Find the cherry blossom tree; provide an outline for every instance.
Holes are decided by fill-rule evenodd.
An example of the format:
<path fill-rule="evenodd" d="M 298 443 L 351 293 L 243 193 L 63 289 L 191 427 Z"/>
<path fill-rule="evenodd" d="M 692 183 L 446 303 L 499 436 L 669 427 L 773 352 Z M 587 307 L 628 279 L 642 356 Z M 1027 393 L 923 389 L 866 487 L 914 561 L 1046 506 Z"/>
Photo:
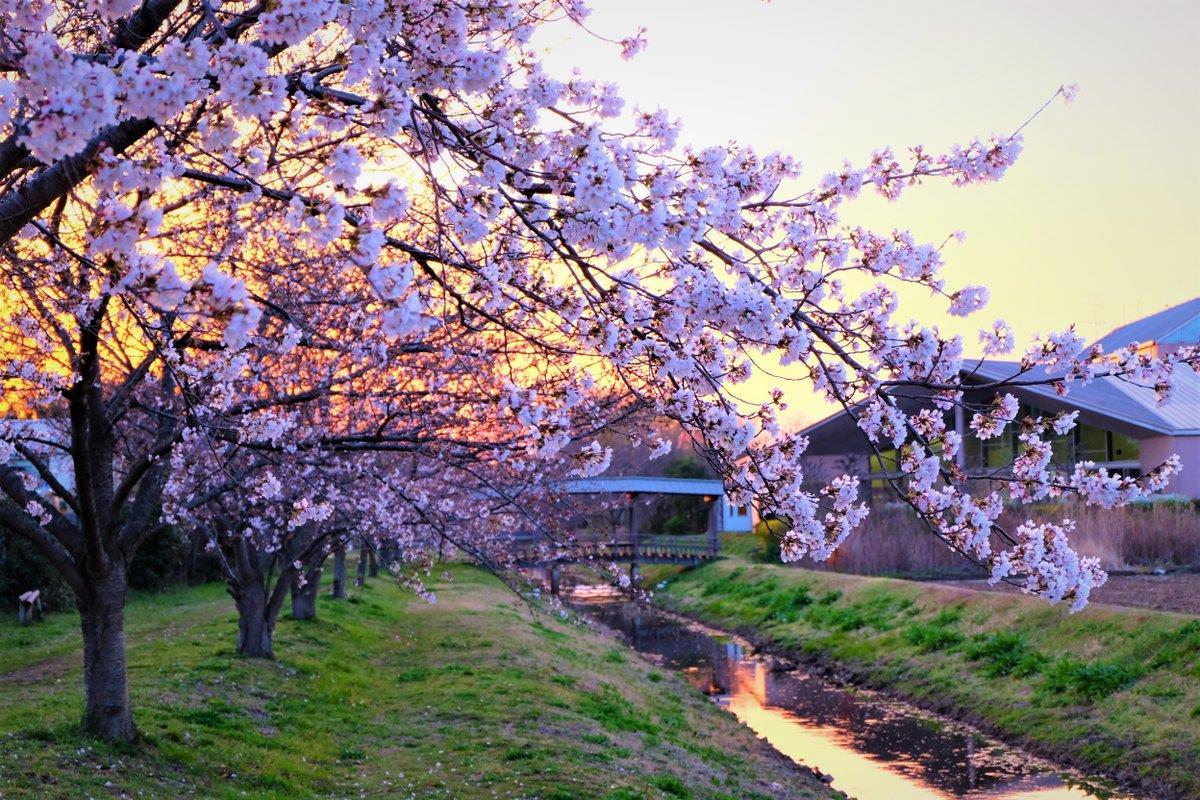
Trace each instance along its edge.
<path fill-rule="evenodd" d="M 160 503 L 194 503 L 204 495 L 203 462 L 263 488 L 243 509 L 225 506 L 231 538 L 259 508 L 266 527 L 251 525 L 264 553 L 284 531 L 308 530 L 266 490 L 278 464 L 356 457 L 321 476 L 310 503 L 347 504 L 333 477 L 380 453 L 474 479 L 507 498 L 510 476 L 563 457 L 569 444 L 641 407 L 674 419 L 700 439 L 738 504 L 750 502 L 789 521 L 784 557 L 828 556 L 866 514 L 855 477 L 839 476 L 815 494 L 803 487 L 804 439 L 781 429 L 782 391 L 758 404 L 736 394 L 763 358 L 777 360 L 856 416 L 870 442 L 900 449 L 904 497 L 948 545 L 1048 598 L 1082 604 L 1104 574 L 1067 545 L 1068 523 L 1029 523 L 1011 534 L 997 529 L 1001 495 L 973 493 L 952 459 L 960 443 L 941 413 L 906 411 L 900 399 L 921 392 L 941 412 L 962 402 L 963 341 L 899 316 L 899 288 L 922 288 L 945 299 L 950 315 L 969 315 L 986 305 L 986 289 L 945 283 L 942 248 L 901 231 L 875 232 L 844 222 L 842 209 L 867 189 L 893 199 L 927 179 L 979 184 L 1003 177 L 1022 149 L 1022 129 L 937 153 L 913 146 L 903 157 L 886 148 L 807 182 L 797 160 L 739 145 L 685 148 L 667 111 L 626 109 L 613 85 L 545 72 L 530 38 L 545 23 L 582 24 L 588 9 L 576 0 L 246 0 L 1 0 L 0 289 L 5 294 L 0 379 L 46 422 L 44 428 L 6 425 L 0 462 L 22 457 L 36 475 L 5 468 L 0 523 L 33 541 L 72 586 L 84 623 L 87 731 L 115 740 L 135 736 L 125 679 L 122 615 L 129 558 L 161 525 Z M 1088 351 L 1071 330 L 1033 343 L 991 407 L 970 410 L 979 436 L 993 435 L 1015 421 L 1009 386 L 1042 381 L 1060 389 L 1102 378 L 1133 381 L 1169 395 L 1171 370 L 1195 352 L 1153 360 L 1130 348 L 1111 354 Z M 1108 506 L 1154 491 L 1180 466 L 1172 459 L 1137 482 L 1082 464 L 1067 474 L 1049 468 L 1045 433 L 1072 424 L 1063 417 L 1022 421 L 1023 453 L 1011 469 L 1011 496 L 1027 502 L 1069 491 Z M 569 451 L 574 470 L 602 472 L 612 454 L 598 443 Z M 430 514 L 438 494 L 398 486 L 410 514 Z M 985 354 L 1004 353 L 1015 345 L 998 321 L 982 333 Z M 639 34 L 619 44 L 628 57 L 644 44 Z M 646 435 L 656 455 L 668 446 Z"/>

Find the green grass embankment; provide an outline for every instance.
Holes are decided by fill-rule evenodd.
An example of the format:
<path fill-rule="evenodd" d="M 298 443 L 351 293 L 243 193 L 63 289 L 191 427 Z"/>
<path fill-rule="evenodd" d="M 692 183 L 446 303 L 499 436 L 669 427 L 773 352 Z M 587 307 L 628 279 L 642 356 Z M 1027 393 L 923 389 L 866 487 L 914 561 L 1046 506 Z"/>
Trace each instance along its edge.
<path fill-rule="evenodd" d="M 294 798 L 325 797 L 577 799 L 833 797 L 831 791 L 778 755 L 674 675 L 646 663 L 617 642 L 548 615 L 533 615 L 496 581 L 475 569 L 455 568 L 452 582 L 437 581 L 438 604 L 428 605 L 381 579 L 344 601 L 321 600 L 317 622 L 279 621 L 275 662 L 243 660 L 234 656 L 235 614 L 221 585 L 132 597 L 128 610 L 130 683 L 136 718 L 145 740 L 133 747 L 111 747 L 78 735 L 81 710 L 80 639 L 75 615 L 52 615 L 43 625 L 26 628 L 0 623 L 0 798 Z"/>
<path fill-rule="evenodd" d="M 736 556 L 674 576 L 657 596 L 660 605 L 708 623 L 736 631 L 774 651 L 826 667 L 848 679 L 886 689 L 926 707 L 964 719 L 1043 754 L 1173 797 L 1200 798 L 1200 619 L 1174 614 L 1094 605 L 1077 614 L 1030 597 L 972 591 L 933 584 L 825 573 L 749 561 Z"/>

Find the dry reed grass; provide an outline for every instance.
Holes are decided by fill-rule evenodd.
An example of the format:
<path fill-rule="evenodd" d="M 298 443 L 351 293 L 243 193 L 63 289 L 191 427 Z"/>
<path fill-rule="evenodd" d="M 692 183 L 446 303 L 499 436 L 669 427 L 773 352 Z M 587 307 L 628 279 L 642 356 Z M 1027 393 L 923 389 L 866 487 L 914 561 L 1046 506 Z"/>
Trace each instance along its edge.
<path fill-rule="evenodd" d="M 1071 503 L 1008 508 L 998 521 L 1009 531 L 1028 520 L 1074 519 L 1077 525 L 1071 543 L 1081 555 L 1099 557 L 1105 569 L 1143 571 L 1156 568 L 1173 569 L 1200 567 L 1200 514 L 1192 508 L 1166 504 L 1105 509 Z M 856 574 L 919 577 L 961 576 L 983 574 L 981 569 L 954 553 L 929 532 L 908 508 L 894 504 L 874 508 L 864 525 L 852 534 L 829 562 L 816 564 L 807 558 L 800 563 L 804 567 Z"/>

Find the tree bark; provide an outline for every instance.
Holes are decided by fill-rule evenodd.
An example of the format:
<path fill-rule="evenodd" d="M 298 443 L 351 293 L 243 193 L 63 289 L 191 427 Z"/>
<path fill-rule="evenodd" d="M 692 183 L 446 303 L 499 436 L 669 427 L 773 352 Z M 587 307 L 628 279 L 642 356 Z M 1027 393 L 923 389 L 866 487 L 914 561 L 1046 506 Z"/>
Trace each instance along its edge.
<path fill-rule="evenodd" d="M 253 580 L 244 585 L 231 588 L 239 615 L 237 646 L 237 654 L 241 657 L 274 659 L 273 638 L 276 620 L 276 614 L 269 604 L 265 589 L 259 580 Z"/>
<path fill-rule="evenodd" d="M 365 540 L 361 540 L 359 548 L 359 555 L 357 565 L 356 586 L 361 588 L 365 585 L 367 566 L 367 546 Z"/>
<path fill-rule="evenodd" d="M 379 564 L 374 548 L 367 553 L 369 561 L 369 577 L 374 578 L 378 577 L 379 568 Z"/>
<path fill-rule="evenodd" d="M 94 582 L 85 596 L 76 599 L 81 618 L 84 651 L 85 710 L 82 727 L 85 733 L 108 741 L 127 742 L 135 740 L 138 735 L 133 718 L 127 683 L 123 612 L 127 591 L 127 577 L 124 564 L 111 564 L 104 577 Z"/>
<path fill-rule="evenodd" d="M 316 620 L 316 602 L 322 570 L 318 567 L 309 572 L 305 584 L 301 586 L 299 573 L 292 579 L 291 590 L 291 598 L 292 618 L 298 620 Z"/>
<path fill-rule="evenodd" d="M 333 577 L 331 597 L 335 599 L 344 599 L 346 595 L 346 557 L 345 546 L 337 548 L 334 553 Z"/>

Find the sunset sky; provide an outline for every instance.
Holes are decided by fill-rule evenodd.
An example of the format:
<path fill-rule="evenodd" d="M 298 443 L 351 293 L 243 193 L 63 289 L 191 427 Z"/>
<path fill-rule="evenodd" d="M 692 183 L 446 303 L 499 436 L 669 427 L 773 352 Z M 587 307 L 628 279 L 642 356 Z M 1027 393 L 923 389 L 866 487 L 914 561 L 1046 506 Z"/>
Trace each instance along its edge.
<path fill-rule="evenodd" d="M 621 61 L 617 48 L 577 32 L 542 37 L 548 64 L 561 76 L 577 65 L 588 77 L 618 81 L 627 100 L 644 108 L 665 107 L 684 121 L 683 141 L 703 145 L 736 139 L 766 151 L 780 149 L 802 160 L 813 182 L 847 158 L 861 166 L 874 148 L 890 144 L 900 153 L 913 143 L 939 149 L 978 135 L 1015 130 L 1063 82 L 1083 87 L 1072 106 L 1056 102 L 1026 130 L 1026 151 L 1004 181 L 960 190 L 938 182 L 915 189 L 894 204 L 866 195 L 846 217 L 881 230 L 904 227 L 934 242 L 961 228 L 968 238 L 947 250 L 948 284 L 981 283 L 993 290 L 990 308 L 965 322 L 942 324 L 942 329 L 966 334 L 971 347 L 978 327 L 1000 316 L 1012 323 L 1020 340 L 1074 323 L 1089 340 L 1123 323 L 1200 294 L 1200 155 L 1200 3 L 1191 1 L 1029 0 L 1001 3 L 851 1 L 818 3 L 750 0 L 596 0 L 589 28 L 619 40 L 646 25 L 650 47 L 633 61 Z M 798 390 L 789 392 L 796 421 L 821 417 L 825 409 Z M 943 306 L 916 297 L 905 310 L 924 321 L 943 323 Z"/>

